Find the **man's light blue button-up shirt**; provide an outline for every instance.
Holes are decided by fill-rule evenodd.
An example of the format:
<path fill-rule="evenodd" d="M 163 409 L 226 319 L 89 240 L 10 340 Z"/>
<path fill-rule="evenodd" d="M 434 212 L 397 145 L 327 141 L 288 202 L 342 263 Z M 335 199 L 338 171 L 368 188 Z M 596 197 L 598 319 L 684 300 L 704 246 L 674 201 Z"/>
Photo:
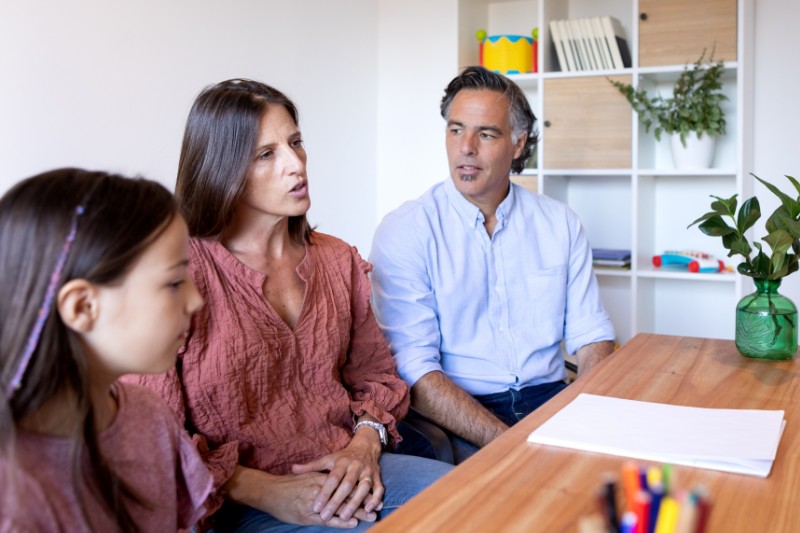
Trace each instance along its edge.
<path fill-rule="evenodd" d="M 592 268 L 590 248 L 578 217 L 562 203 L 512 184 L 509 193 L 496 210 L 497 223 L 492 236 L 487 233 L 481 211 L 460 194 L 449 179 L 387 215 L 377 229 L 371 251 L 373 309 L 395 357 L 400 375 L 411 385 L 430 371 L 442 371 L 453 381 L 472 395 L 489 394 L 563 379 L 564 371 L 560 345 L 562 339 L 570 354 L 585 345 L 614 338 L 613 326 L 603 307 Z"/>

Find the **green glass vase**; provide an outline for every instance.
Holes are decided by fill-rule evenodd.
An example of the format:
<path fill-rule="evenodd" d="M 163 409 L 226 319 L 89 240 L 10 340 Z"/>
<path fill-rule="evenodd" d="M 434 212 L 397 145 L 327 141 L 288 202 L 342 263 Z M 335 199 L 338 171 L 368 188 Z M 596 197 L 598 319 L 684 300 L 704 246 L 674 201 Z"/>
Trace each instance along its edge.
<path fill-rule="evenodd" d="M 737 348 L 742 355 L 752 358 L 774 360 L 785 360 L 794 358 L 798 348 L 797 308 L 792 301 L 777 292 L 781 284 L 781 280 L 760 280 L 755 280 L 756 292 L 745 296 L 739 301 L 736 312 L 736 333 L 735 340 Z"/>

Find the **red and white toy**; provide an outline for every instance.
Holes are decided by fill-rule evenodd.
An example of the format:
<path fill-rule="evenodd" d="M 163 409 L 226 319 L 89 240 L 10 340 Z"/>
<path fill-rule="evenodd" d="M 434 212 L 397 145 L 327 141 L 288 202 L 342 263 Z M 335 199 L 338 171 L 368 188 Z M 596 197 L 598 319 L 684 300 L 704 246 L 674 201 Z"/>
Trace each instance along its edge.
<path fill-rule="evenodd" d="M 710 254 L 701 251 L 685 250 L 680 251 L 667 251 L 662 254 L 653 256 L 652 260 L 654 267 L 660 267 L 665 266 L 675 268 L 686 268 L 689 272 L 696 273 L 711 273 L 724 271 L 725 267 L 723 261 L 717 259 Z"/>

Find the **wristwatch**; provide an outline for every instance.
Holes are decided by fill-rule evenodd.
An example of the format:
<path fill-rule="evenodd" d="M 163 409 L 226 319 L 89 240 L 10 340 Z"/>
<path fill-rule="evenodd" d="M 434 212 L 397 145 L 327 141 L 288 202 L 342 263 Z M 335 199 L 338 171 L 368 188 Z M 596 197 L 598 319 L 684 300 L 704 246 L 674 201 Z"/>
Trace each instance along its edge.
<path fill-rule="evenodd" d="M 354 434 L 359 428 L 364 426 L 368 426 L 374 429 L 378 432 L 381 443 L 384 447 L 388 445 L 388 439 L 386 429 L 384 425 L 380 423 L 367 420 L 358 422 L 353 429 Z"/>

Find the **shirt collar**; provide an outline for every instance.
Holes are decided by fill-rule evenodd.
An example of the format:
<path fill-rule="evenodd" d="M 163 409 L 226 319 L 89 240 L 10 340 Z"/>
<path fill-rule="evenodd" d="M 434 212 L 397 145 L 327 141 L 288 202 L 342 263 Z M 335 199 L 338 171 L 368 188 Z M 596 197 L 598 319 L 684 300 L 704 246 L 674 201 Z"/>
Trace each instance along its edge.
<path fill-rule="evenodd" d="M 451 176 L 445 181 L 444 188 L 449 200 L 465 223 L 469 226 L 473 228 L 485 222 L 485 218 L 478 207 L 465 198 L 456 188 Z M 498 222 L 498 227 L 504 227 L 509 217 L 515 201 L 515 188 L 512 182 L 509 188 L 509 192 L 499 205 L 495 212 Z"/>

